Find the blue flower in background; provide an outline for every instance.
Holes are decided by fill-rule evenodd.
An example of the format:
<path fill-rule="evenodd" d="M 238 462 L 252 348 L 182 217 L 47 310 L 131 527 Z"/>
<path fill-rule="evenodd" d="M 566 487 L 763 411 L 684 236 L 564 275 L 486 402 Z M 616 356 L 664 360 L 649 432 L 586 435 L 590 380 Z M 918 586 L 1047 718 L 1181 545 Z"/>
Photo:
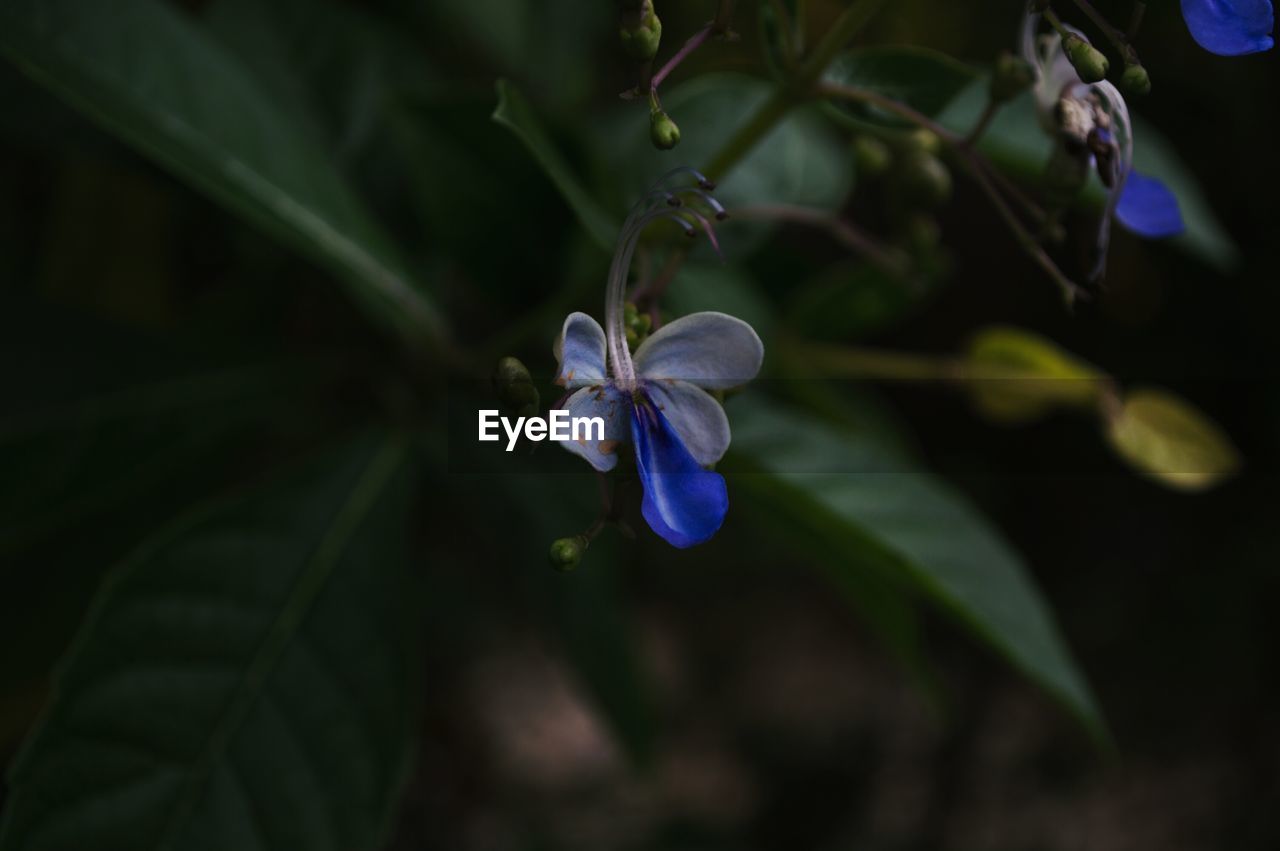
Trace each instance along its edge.
<path fill-rule="evenodd" d="M 763 346 L 756 332 L 744 321 L 719 312 L 701 312 L 682 317 L 658 329 L 631 354 L 626 340 L 623 316 L 623 293 L 632 255 L 643 228 L 658 218 L 674 218 L 692 232 L 691 222 L 701 224 L 714 241 L 713 231 L 705 216 L 690 207 L 672 205 L 680 196 L 659 189 L 634 211 L 623 228 L 610 275 L 606 312 L 607 332 L 589 315 L 577 312 L 567 317 L 554 349 L 559 365 L 557 382 L 572 392 L 562 404 L 571 417 L 601 417 L 606 425 L 602 439 L 561 442 L 564 447 L 603 472 L 614 469 L 621 446 L 632 444 L 643 491 L 642 514 L 655 533 L 681 549 L 706 541 L 720 528 L 729 506 L 724 477 L 706 468 L 721 459 L 731 442 L 728 420 L 722 405 L 707 391 L 733 388 L 754 379 L 763 361 Z M 687 190 L 722 214 L 720 207 L 702 189 Z"/>
<path fill-rule="evenodd" d="M 1185 227 L 1175 194 L 1158 179 L 1140 174 L 1133 169 L 1133 127 L 1127 104 L 1118 89 L 1106 79 L 1092 84 L 1083 83 L 1064 50 L 1059 33 L 1037 36 L 1040 16 L 1029 12 L 1024 19 L 1021 54 L 1037 71 L 1035 94 L 1042 125 L 1074 156 L 1087 160 L 1096 170 L 1108 192 L 1108 202 L 1100 222 L 1093 278 L 1102 277 L 1110 241 L 1110 225 L 1113 218 L 1130 231 L 1148 238 L 1170 237 L 1184 232 Z"/>
<path fill-rule="evenodd" d="M 1195 41 L 1208 51 L 1225 56 L 1237 56 L 1269 50 L 1273 47 L 1274 12 L 1271 0 L 1180 0 L 1183 16 Z"/>

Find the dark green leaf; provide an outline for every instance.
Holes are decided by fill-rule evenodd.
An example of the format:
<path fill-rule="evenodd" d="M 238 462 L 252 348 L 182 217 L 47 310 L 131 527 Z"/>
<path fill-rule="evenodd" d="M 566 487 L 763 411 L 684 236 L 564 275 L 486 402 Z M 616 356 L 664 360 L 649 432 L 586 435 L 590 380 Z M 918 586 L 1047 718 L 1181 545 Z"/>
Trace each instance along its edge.
<path fill-rule="evenodd" d="M 1105 736 L 1104 726 L 1086 682 L 1078 670 L 1024 564 L 995 531 L 959 495 L 888 448 L 858 433 L 845 432 L 746 396 L 731 403 L 734 435 L 732 457 L 746 471 L 733 479 L 730 487 L 766 504 L 792 527 L 793 533 L 820 541 L 834 569 L 852 571 L 875 570 L 899 587 L 914 589 L 991 646 L 1072 711 L 1096 736 Z"/>
<path fill-rule="evenodd" d="M 426 341 L 439 333 L 437 312 L 418 285 L 411 281 L 393 246 L 341 178 L 310 128 L 297 125 L 297 111 L 274 102 L 241 63 L 172 6 L 151 0 L 119 0 L 108 5 L 88 0 L 0 0 L 0 51 L 29 75 L 128 143 L 220 203 L 335 271 L 365 308 L 412 340 Z"/>
<path fill-rule="evenodd" d="M 932 118 L 941 112 L 979 76 L 974 69 L 947 56 L 924 48 L 904 46 L 878 46 L 852 50 L 840 55 L 831 65 L 824 78 L 827 82 L 867 89 L 910 107 Z M 828 105 L 832 113 L 856 126 L 871 124 L 906 129 L 912 126 L 900 118 L 868 105 L 832 100 Z"/>
<path fill-rule="evenodd" d="M 587 191 L 547 134 L 524 95 L 508 81 L 500 80 L 497 84 L 498 103 L 492 115 L 493 120 L 507 127 L 520 138 L 568 203 L 592 239 L 606 251 L 611 251 L 617 236 L 618 225 Z"/>
<path fill-rule="evenodd" d="M 193 514 L 144 545 L 108 582 L 58 678 L 54 703 L 10 775 L 11 793 L 0 830 L 0 847 L 7 851 L 270 848 L 377 849 L 411 753 L 418 646 L 405 604 L 411 587 L 403 553 L 405 522 L 404 451 L 396 441 L 360 440 L 305 471 L 240 501 Z"/>

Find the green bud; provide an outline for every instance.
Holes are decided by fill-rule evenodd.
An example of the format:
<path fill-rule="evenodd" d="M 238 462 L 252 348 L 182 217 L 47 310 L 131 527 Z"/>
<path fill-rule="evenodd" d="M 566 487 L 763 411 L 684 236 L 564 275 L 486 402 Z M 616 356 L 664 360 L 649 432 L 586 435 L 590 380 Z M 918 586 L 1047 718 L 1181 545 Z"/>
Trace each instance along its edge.
<path fill-rule="evenodd" d="M 934 209 L 943 205 L 950 199 L 952 192 L 952 180 L 950 172 L 942 161 L 932 154 L 923 152 L 917 152 L 908 156 L 902 163 L 903 190 L 907 197 L 918 206 L 928 209 Z"/>
<path fill-rule="evenodd" d="M 1062 42 L 1064 51 L 1078 74 L 1082 82 L 1089 84 L 1099 82 L 1105 78 L 1109 68 L 1109 62 L 1105 56 L 1082 37 L 1074 33 L 1068 33 Z"/>
<path fill-rule="evenodd" d="M 552 567 L 561 572 L 568 572 L 574 570 L 581 560 L 589 545 L 589 540 L 582 535 L 554 540 L 550 548 L 549 559 Z"/>
<path fill-rule="evenodd" d="M 910 133 L 906 140 L 906 146 L 914 151 L 936 156 L 941 150 L 941 141 L 937 135 L 929 130 L 921 128 Z"/>
<path fill-rule="evenodd" d="M 1125 67 L 1121 81 L 1123 87 L 1127 92 L 1137 95 L 1147 95 L 1151 89 L 1151 83 L 1149 75 L 1145 68 L 1139 64 L 1130 64 Z"/>
<path fill-rule="evenodd" d="M 669 150 L 673 148 L 679 143 L 681 136 L 678 126 L 661 108 L 651 109 L 651 124 L 650 129 L 652 145 L 661 150 Z"/>
<path fill-rule="evenodd" d="M 516 383 L 531 383 L 532 379 L 527 367 L 517 358 L 507 355 L 499 360 L 494 371 L 493 380 L 495 388 L 500 392 L 506 387 Z"/>
<path fill-rule="evenodd" d="M 659 50 L 662 32 L 662 25 L 653 7 L 652 0 L 644 0 L 636 11 L 624 12 L 619 32 L 620 42 L 625 53 L 635 60 L 645 62 L 652 60 Z"/>
<path fill-rule="evenodd" d="M 992 100 L 1001 103 L 1008 101 L 1030 88 L 1035 83 L 1035 72 L 1031 65 L 1023 59 L 1005 51 L 997 60 L 990 82 L 989 92 Z"/>
<path fill-rule="evenodd" d="M 863 135 L 856 138 L 854 142 L 854 153 L 857 166 L 860 172 L 870 175 L 879 175 L 885 173 L 892 164 L 892 151 L 884 142 L 869 135 Z"/>
<path fill-rule="evenodd" d="M 508 356 L 500 359 L 495 369 L 492 380 L 494 391 L 504 408 L 518 410 L 522 417 L 537 413 L 539 408 L 540 395 L 527 368 L 519 359 Z"/>

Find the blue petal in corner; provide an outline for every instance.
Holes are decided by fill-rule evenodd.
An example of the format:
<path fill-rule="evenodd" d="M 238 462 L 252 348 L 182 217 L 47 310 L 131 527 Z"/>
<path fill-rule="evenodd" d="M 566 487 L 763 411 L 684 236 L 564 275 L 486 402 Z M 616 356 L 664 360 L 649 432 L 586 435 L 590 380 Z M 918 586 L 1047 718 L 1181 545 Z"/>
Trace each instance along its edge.
<path fill-rule="evenodd" d="M 1176 197 L 1161 181 L 1131 171 L 1126 181 L 1116 211 L 1116 218 L 1127 229 L 1139 235 L 1150 238 L 1168 237 L 1181 234 L 1185 228 Z"/>
<path fill-rule="evenodd" d="M 1273 47 L 1274 10 L 1271 0 L 1181 0 L 1183 16 L 1195 41 L 1208 51 L 1222 56 L 1237 56 L 1269 50 Z"/>
<path fill-rule="evenodd" d="M 646 399 L 638 399 L 632 410 L 632 431 L 638 470 L 644 492 L 641 513 L 655 532 L 677 548 L 686 548 L 710 539 L 720 527 L 728 509 L 727 489 L 721 474 L 703 469 L 691 455 L 661 411 Z"/>

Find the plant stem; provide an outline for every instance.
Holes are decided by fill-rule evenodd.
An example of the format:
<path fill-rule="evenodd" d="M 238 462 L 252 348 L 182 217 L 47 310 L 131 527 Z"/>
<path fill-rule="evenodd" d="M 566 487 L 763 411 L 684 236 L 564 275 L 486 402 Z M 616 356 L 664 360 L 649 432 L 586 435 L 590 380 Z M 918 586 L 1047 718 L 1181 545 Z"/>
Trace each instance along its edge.
<path fill-rule="evenodd" d="M 962 377 L 959 365 L 950 359 L 906 354 L 878 349 L 816 344 L 792 344 L 792 350 L 807 364 L 826 377 L 883 379 L 909 381 L 948 381 Z"/>
<path fill-rule="evenodd" d="M 989 98 L 980 117 L 965 139 L 965 145 L 974 146 L 987 130 L 1001 106 L 995 99 Z"/>
<path fill-rule="evenodd" d="M 732 20 L 735 4 L 735 0 L 719 0 L 716 15 L 710 26 L 711 31 L 718 35 L 723 35 L 729 32 L 730 25 Z"/>
<path fill-rule="evenodd" d="M 677 67 L 693 52 L 704 43 L 714 30 L 714 24 L 708 24 L 701 29 L 688 39 L 675 55 L 670 58 L 656 73 L 651 76 L 649 83 L 649 89 L 651 93 L 655 92 L 668 75 Z"/>
<path fill-rule="evenodd" d="M 850 222 L 820 210 L 792 204 L 773 204 L 737 208 L 730 211 L 730 218 L 737 220 L 773 220 L 797 223 L 825 230 L 837 241 L 847 248 L 866 257 L 873 264 L 894 277 L 905 279 L 910 277 L 909 263 L 904 256 L 881 245 L 873 237 Z"/>
<path fill-rule="evenodd" d="M 1040 266 L 1060 288 L 1067 306 L 1072 306 L 1077 298 L 1087 299 L 1089 293 L 1068 278 L 1058 267 L 1035 238 L 1021 223 L 980 165 L 966 159 L 965 163 L 970 173 L 991 201 L 1000 216 L 1024 250 L 1036 264 Z"/>
<path fill-rule="evenodd" d="M 1146 4 L 1145 0 L 1135 0 L 1133 11 L 1126 35 L 1127 40 L 1131 43 L 1135 40 L 1140 30 L 1144 20 L 1146 11 Z"/>
<path fill-rule="evenodd" d="M 995 207 L 999 215 L 1034 262 L 1041 267 L 1060 288 L 1068 305 L 1089 294 L 1061 271 L 1019 219 L 997 187 L 998 183 L 1025 207 L 1043 221 L 1043 213 L 1005 180 L 1003 176 L 989 167 L 984 159 L 957 134 L 914 109 L 877 93 L 855 87 L 829 83 L 822 86 L 820 91 L 826 95 L 874 105 L 932 132 L 952 147 L 963 164 Z"/>
<path fill-rule="evenodd" d="M 812 54 L 803 63 L 792 78 L 774 90 L 749 121 L 739 129 L 709 163 L 705 171 L 712 180 L 723 176 L 760 142 L 792 108 L 810 97 L 814 85 L 838 53 L 874 16 L 884 4 L 886 0 L 856 0 L 843 13 Z"/>
<path fill-rule="evenodd" d="M 1136 51 L 1131 44 L 1125 34 L 1112 25 L 1104 15 L 1097 11 L 1089 0 L 1074 0 L 1075 4 L 1111 42 L 1127 64 L 1138 64 L 1138 59 Z"/>

